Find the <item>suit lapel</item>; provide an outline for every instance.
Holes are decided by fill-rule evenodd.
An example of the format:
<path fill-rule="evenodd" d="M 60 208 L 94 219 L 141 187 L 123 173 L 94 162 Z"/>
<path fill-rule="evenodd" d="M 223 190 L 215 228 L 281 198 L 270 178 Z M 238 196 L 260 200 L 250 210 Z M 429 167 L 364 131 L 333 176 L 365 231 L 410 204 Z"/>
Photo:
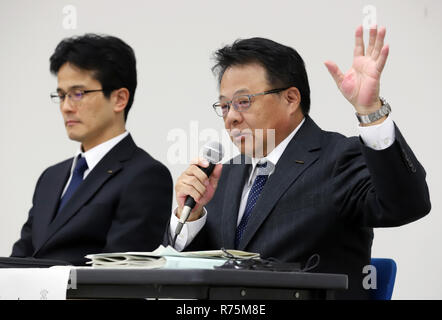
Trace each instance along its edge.
<path fill-rule="evenodd" d="M 49 176 L 46 183 L 51 187 L 43 189 L 44 191 L 43 196 L 38 199 L 38 209 L 39 214 L 34 218 L 33 226 L 36 230 L 35 234 L 36 236 L 35 241 L 36 247 L 40 247 L 46 239 L 47 232 L 52 220 L 55 215 L 62 192 L 71 172 L 72 163 L 73 159 L 70 159 L 61 164 L 55 171 L 48 171 Z"/>
<path fill-rule="evenodd" d="M 234 248 L 234 243 L 238 214 L 243 188 L 246 180 L 248 176 L 251 165 L 250 162 L 245 162 L 246 157 L 242 156 L 242 157 L 233 159 L 230 163 L 231 169 L 227 178 L 226 192 L 224 194 L 222 216 L 222 243 L 225 248 Z M 241 162 L 239 164 L 234 160 L 239 158 Z"/>
<path fill-rule="evenodd" d="M 117 174 L 123 169 L 122 161 L 123 162 L 131 157 L 136 147 L 130 135 L 128 135 L 104 156 L 98 164 L 93 169 L 68 201 L 49 226 L 47 230 L 45 241 L 38 247 L 34 253 L 34 255 L 39 251 L 44 244 L 48 242 L 53 235 L 57 232 L 83 207 L 109 179 Z"/>
<path fill-rule="evenodd" d="M 266 218 L 270 213 L 286 190 L 293 184 L 302 173 L 318 159 L 320 146 L 321 130 L 308 116 L 305 122 L 288 145 L 278 162 L 273 173 L 269 178 L 252 212 L 245 231 L 238 247 L 239 250 L 244 250 L 245 248 Z"/>

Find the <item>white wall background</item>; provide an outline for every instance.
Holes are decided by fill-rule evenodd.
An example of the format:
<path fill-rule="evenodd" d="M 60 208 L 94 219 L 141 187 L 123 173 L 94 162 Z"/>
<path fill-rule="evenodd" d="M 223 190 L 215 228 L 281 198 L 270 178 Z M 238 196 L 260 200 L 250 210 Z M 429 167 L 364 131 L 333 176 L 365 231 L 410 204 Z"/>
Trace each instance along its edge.
<path fill-rule="evenodd" d="M 326 59 L 334 60 L 344 70 L 351 66 L 354 28 L 364 20 L 363 8 L 367 5 L 376 6 L 378 25 L 387 25 L 387 41 L 391 48 L 381 84 L 382 95 L 388 98 L 393 108 L 393 117 L 427 171 L 427 181 L 431 192 L 432 210 L 428 217 L 404 227 L 376 230 L 372 256 L 394 258 L 399 266 L 394 295 L 395 299 L 442 299 L 442 273 L 441 192 L 442 188 L 440 127 L 442 116 L 440 98 L 442 86 L 442 0 L 352 0 L 272 1 L 254 0 L 120 1 L 50 0 L 42 1 L 20 0 L 0 2 L 0 169 L 0 256 L 8 256 L 27 216 L 37 178 L 46 167 L 72 156 L 78 145 L 67 139 L 58 107 L 50 102 L 49 93 L 56 88 L 56 79 L 49 74 L 49 58 L 58 42 L 64 37 L 91 32 L 111 34 L 120 37 L 134 48 L 138 61 L 139 84 L 133 108 L 129 114 L 128 127 L 138 144 L 168 166 L 175 180 L 187 165 L 168 162 L 167 150 L 174 143 L 166 138 L 172 129 L 181 128 L 191 136 L 190 123 L 197 120 L 198 132 L 211 127 L 221 132 L 223 124 L 210 107 L 217 96 L 216 82 L 210 70 L 211 64 L 210 56 L 216 49 L 239 38 L 263 36 L 296 48 L 305 60 L 312 90 L 312 116 L 323 129 L 337 131 L 350 135 L 357 135 L 357 122 L 352 108 L 340 94 L 323 64 Z M 77 11 L 77 29 L 65 29 L 63 7 L 73 5 Z M 196 156 L 189 151 L 189 158 Z"/>

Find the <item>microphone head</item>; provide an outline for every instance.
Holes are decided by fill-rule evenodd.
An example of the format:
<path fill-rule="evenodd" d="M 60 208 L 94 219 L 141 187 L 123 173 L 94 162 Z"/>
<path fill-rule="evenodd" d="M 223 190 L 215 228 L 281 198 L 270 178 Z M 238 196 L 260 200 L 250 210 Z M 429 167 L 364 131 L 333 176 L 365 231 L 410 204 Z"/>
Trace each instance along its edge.
<path fill-rule="evenodd" d="M 224 152 L 222 144 L 216 141 L 210 141 L 204 145 L 203 150 L 203 157 L 211 163 L 217 163 L 221 161 L 224 156 Z"/>

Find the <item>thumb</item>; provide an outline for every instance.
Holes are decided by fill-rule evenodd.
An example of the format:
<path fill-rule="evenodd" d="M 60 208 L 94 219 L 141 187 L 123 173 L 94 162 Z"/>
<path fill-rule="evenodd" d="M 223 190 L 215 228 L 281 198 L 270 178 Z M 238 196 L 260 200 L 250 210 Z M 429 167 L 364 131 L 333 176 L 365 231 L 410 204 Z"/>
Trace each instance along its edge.
<path fill-rule="evenodd" d="M 344 77 L 343 73 L 341 72 L 339 68 L 334 62 L 330 61 L 325 61 L 324 63 L 335 82 L 338 87 L 339 88 L 340 88 Z"/>
<path fill-rule="evenodd" d="M 216 164 L 216 165 L 211 175 L 209 181 L 210 179 L 210 184 L 215 187 L 217 187 L 216 186 L 221 175 L 222 170 L 223 166 L 222 164 Z"/>

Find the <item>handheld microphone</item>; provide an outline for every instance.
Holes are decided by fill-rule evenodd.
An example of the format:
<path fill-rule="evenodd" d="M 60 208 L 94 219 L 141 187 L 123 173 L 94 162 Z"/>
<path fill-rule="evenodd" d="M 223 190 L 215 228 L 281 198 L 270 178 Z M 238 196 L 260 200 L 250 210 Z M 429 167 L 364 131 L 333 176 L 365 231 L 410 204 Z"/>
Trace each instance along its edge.
<path fill-rule="evenodd" d="M 214 169 L 216 164 L 221 161 L 224 155 L 224 151 L 222 145 L 218 142 L 212 141 L 205 144 L 203 148 L 203 157 L 209 162 L 209 166 L 205 168 L 199 167 L 209 178 Z M 192 210 L 196 204 L 195 200 L 189 195 L 188 195 L 185 202 L 181 215 L 179 222 L 175 230 L 175 240 L 180 233 Z M 175 241 L 173 241 L 173 247 Z"/>

